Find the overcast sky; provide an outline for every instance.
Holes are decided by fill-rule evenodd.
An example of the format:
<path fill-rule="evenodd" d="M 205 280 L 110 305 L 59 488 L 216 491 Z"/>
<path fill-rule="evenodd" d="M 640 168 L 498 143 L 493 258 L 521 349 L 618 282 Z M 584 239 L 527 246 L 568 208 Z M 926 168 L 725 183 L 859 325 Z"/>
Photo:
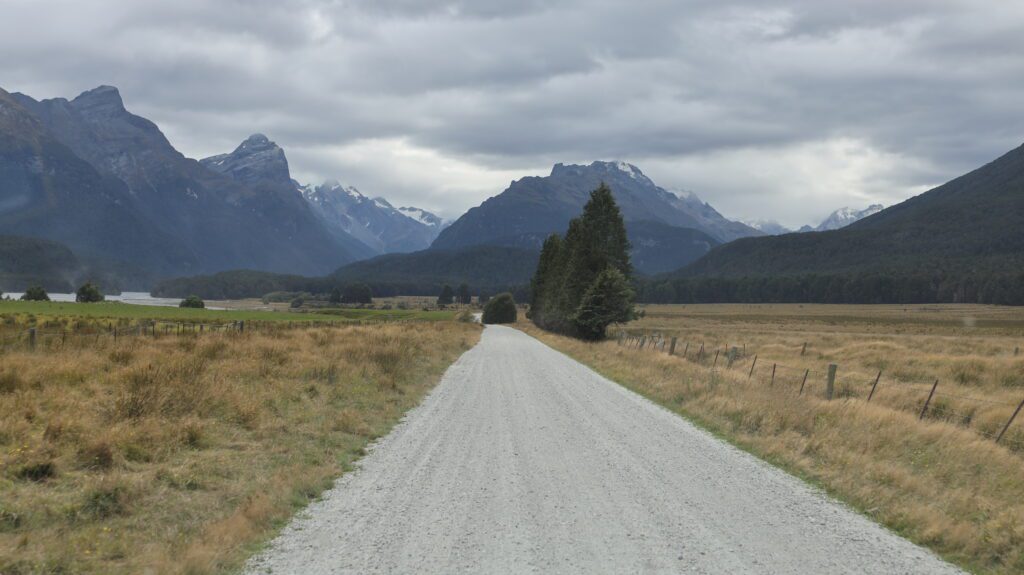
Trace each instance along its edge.
<path fill-rule="evenodd" d="M 178 149 L 192 158 L 228 151 L 252 132 L 263 132 L 285 148 L 295 177 L 304 182 L 333 178 L 401 204 L 422 206 L 451 218 L 504 189 L 513 178 L 547 174 L 552 164 L 616 159 L 633 162 L 662 187 L 695 191 L 730 218 L 774 219 L 791 226 L 820 220 L 836 207 L 895 203 L 980 165 L 1024 142 L 1024 1 L 840 0 L 767 1 L 397 0 L 350 1 L 274 0 L 0 0 L 0 87 L 40 98 L 72 96 L 103 83 L 118 86 L 129 110 L 155 121 Z"/>

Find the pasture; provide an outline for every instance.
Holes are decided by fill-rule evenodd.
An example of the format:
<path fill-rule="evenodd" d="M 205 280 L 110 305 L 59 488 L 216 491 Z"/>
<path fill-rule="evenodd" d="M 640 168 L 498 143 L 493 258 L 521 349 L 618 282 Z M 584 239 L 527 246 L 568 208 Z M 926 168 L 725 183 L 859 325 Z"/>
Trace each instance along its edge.
<path fill-rule="evenodd" d="M 124 305 L 29 304 L 5 302 L 0 306 L 7 330 L 58 323 L 84 337 L 67 337 L 67 346 L 42 338 L 34 349 L 25 345 L 0 347 L 0 573 L 204 573 L 230 571 L 296 511 L 318 495 L 360 455 L 369 441 L 386 433 L 434 384 L 448 365 L 479 339 L 480 327 L 456 321 L 408 321 L 359 325 L 356 319 L 383 319 L 381 313 L 329 316 L 310 314 L 199 311 Z M 144 331 L 158 320 L 199 321 L 256 321 L 259 329 Z M 126 330 L 114 337 L 110 325 Z M 418 312 L 404 319 L 423 318 Z"/>

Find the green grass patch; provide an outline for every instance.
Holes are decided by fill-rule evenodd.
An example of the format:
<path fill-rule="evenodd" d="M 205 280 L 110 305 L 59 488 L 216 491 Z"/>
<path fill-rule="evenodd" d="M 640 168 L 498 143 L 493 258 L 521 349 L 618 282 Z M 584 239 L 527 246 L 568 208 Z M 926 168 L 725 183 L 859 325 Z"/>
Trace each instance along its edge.
<path fill-rule="evenodd" d="M 197 322 L 266 321 L 334 321 L 338 322 L 416 320 L 441 321 L 454 319 L 454 312 L 448 311 L 345 309 L 326 309 L 309 312 L 295 312 L 248 310 L 218 310 L 138 305 L 112 302 L 86 304 L 63 302 L 1 301 L 0 306 L 0 315 L 31 315 L 36 316 L 154 320 Z"/>

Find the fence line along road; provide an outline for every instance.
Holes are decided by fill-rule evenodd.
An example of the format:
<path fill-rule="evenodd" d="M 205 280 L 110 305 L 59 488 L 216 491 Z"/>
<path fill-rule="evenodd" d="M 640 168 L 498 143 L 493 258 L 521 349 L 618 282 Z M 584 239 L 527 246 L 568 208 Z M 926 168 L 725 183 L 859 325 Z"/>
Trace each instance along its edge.
<path fill-rule="evenodd" d="M 875 377 L 865 383 L 871 387 L 865 401 L 870 402 L 876 395 L 889 386 L 897 386 L 903 389 L 921 386 L 922 400 L 917 415 L 920 420 L 937 415 L 943 420 L 969 429 L 982 436 L 1009 447 L 1016 451 L 1024 451 L 1024 441 L 1011 441 L 1005 435 L 1024 410 L 1024 398 L 1018 403 L 1000 401 L 949 392 L 940 389 L 940 380 L 925 382 L 894 380 L 883 386 L 883 373 L 881 369 Z M 804 367 L 787 365 L 777 362 L 768 363 L 762 360 L 760 366 L 770 365 L 770 375 L 767 379 L 767 387 L 783 391 L 785 386 L 775 386 L 780 369 L 791 371 L 800 382 L 798 397 L 803 396 L 809 377 L 813 375 L 816 381 L 824 381 L 824 399 L 835 400 L 839 364 L 830 364 L 827 373 Z M 950 398 L 986 406 L 1013 408 L 1013 412 L 997 432 L 989 432 L 969 424 L 974 420 L 974 413 L 954 409 L 948 405 L 932 403 L 937 398 Z M 707 367 L 712 371 L 719 370 L 718 358 L 722 350 L 726 350 L 727 360 L 725 369 L 731 369 L 738 358 L 742 357 L 739 345 L 727 346 L 716 350 L 715 357 L 708 366 L 705 357 L 705 342 L 701 341 L 699 351 L 691 357 L 687 353 L 691 346 L 690 342 L 684 342 L 682 355 L 673 353 L 679 345 L 678 337 L 671 337 L 667 354 Z M 664 351 L 664 344 L 660 348 L 650 342 L 662 343 L 667 340 L 662 334 L 640 335 L 631 334 L 621 331 L 617 338 L 618 345 L 633 351 L 647 350 Z M 759 366 L 759 357 L 755 352 L 747 370 L 747 379 L 758 381 L 761 373 L 756 371 Z M 849 390 L 849 380 L 838 394 L 845 399 L 857 398 Z M 801 348 L 801 356 L 805 355 L 808 344 L 804 343 Z M 744 343 L 742 349 L 747 350 Z"/>

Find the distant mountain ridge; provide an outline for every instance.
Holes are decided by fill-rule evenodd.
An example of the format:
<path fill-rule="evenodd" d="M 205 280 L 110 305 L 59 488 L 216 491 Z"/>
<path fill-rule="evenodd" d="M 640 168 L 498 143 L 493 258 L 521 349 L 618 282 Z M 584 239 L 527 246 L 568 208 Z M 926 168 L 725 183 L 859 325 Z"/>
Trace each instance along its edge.
<path fill-rule="evenodd" d="M 817 231 L 827 231 L 840 229 L 883 210 L 884 206 L 880 204 L 874 204 L 862 210 L 844 207 L 834 211 L 817 226 L 805 225 L 794 231 L 801 233 Z M 769 235 L 780 235 L 795 232 L 773 220 L 763 220 L 745 220 L 744 223 Z"/>
<path fill-rule="evenodd" d="M 177 152 L 153 122 L 127 112 L 117 88 L 102 86 L 68 101 L 62 98 L 38 101 L 22 94 L 12 94 L 5 108 L 12 114 L 26 114 L 35 120 L 32 129 L 22 122 L 23 129 L 38 132 L 36 139 L 52 139 L 65 147 L 65 158 L 56 163 L 36 153 L 27 162 L 46 165 L 48 173 L 74 180 L 49 188 L 67 198 L 40 220 L 37 210 L 9 208 L 2 214 L 13 226 L 10 231 L 62 241 L 74 249 L 137 265 L 160 276 L 239 267 L 305 273 L 323 273 L 359 257 L 327 231 L 295 189 L 283 183 L 279 175 L 269 178 L 236 165 L 234 171 L 212 169 Z M 95 206 L 77 206 L 77 202 L 114 203 L 111 212 L 122 212 L 112 224 L 86 226 L 84 213 L 104 211 Z M 100 198 L 87 198 L 81 165 L 88 165 L 107 189 Z M 97 242 L 97 237 L 130 227 L 138 230 L 115 241 Z M 9 179 L 0 182 L 0 199 L 19 194 Z M 281 156 L 280 166 L 286 173 L 288 164 Z"/>
<path fill-rule="evenodd" d="M 882 211 L 885 207 L 880 204 L 874 204 L 862 210 L 858 210 L 847 207 L 840 208 L 831 214 L 819 225 L 813 231 L 827 231 L 840 229 Z"/>
<path fill-rule="evenodd" d="M 721 242 L 762 233 L 741 223 L 728 220 L 694 195 L 678 196 L 656 185 L 635 166 L 622 162 L 598 162 L 586 166 L 556 164 L 548 177 L 526 177 L 515 181 L 504 191 L 468 211 L 442 232 L 432 246 L 438 249 L 457 249 L 474 245 L 491 244 L 538 248 L 548 234 L 564 232 L 570 219 L 579 214 L 593 189 L 603 182 L 609 185 L 628 225 L 633 221 L 653 221 L 676 227 L 696 229 Z"/>
<path fill-rule="evenodd" d="M 425 210 L 411 207 L 396 208 L 382 197 L 369 198 L 352 186 L 345 187 L 336 181 L 328 181 L 319 186 L 306 185 L 300 187 L 300 191 L 321 219 L 331 228 L 339 229 L 361 241 L 372 249 L 375 255 L 400 252 L 410 252 L 427 249 L 443 228 L 444 222 L 439 217 Z"/>
<path fill-rule="evenodd" d="M 271 185 L 296 190 L 323 226 L 359 260 L 386 253 L 418 251 L 427 248 L 443 227 L 443 221 L 435 215 L 419 208 L 396 209 L 383 197 L 368 198 L 353 186 L 344 186 L 334 179 L 317 186 L 300 184 L 291 178 L 284 150 L 265 136 L 257 133 L 246 139 L 232 152 L 213 156 L 200 160 L 204 166 L 250 186 Z M 352 239 L 358 240 L 359 245 L 353 245 Z"/>

